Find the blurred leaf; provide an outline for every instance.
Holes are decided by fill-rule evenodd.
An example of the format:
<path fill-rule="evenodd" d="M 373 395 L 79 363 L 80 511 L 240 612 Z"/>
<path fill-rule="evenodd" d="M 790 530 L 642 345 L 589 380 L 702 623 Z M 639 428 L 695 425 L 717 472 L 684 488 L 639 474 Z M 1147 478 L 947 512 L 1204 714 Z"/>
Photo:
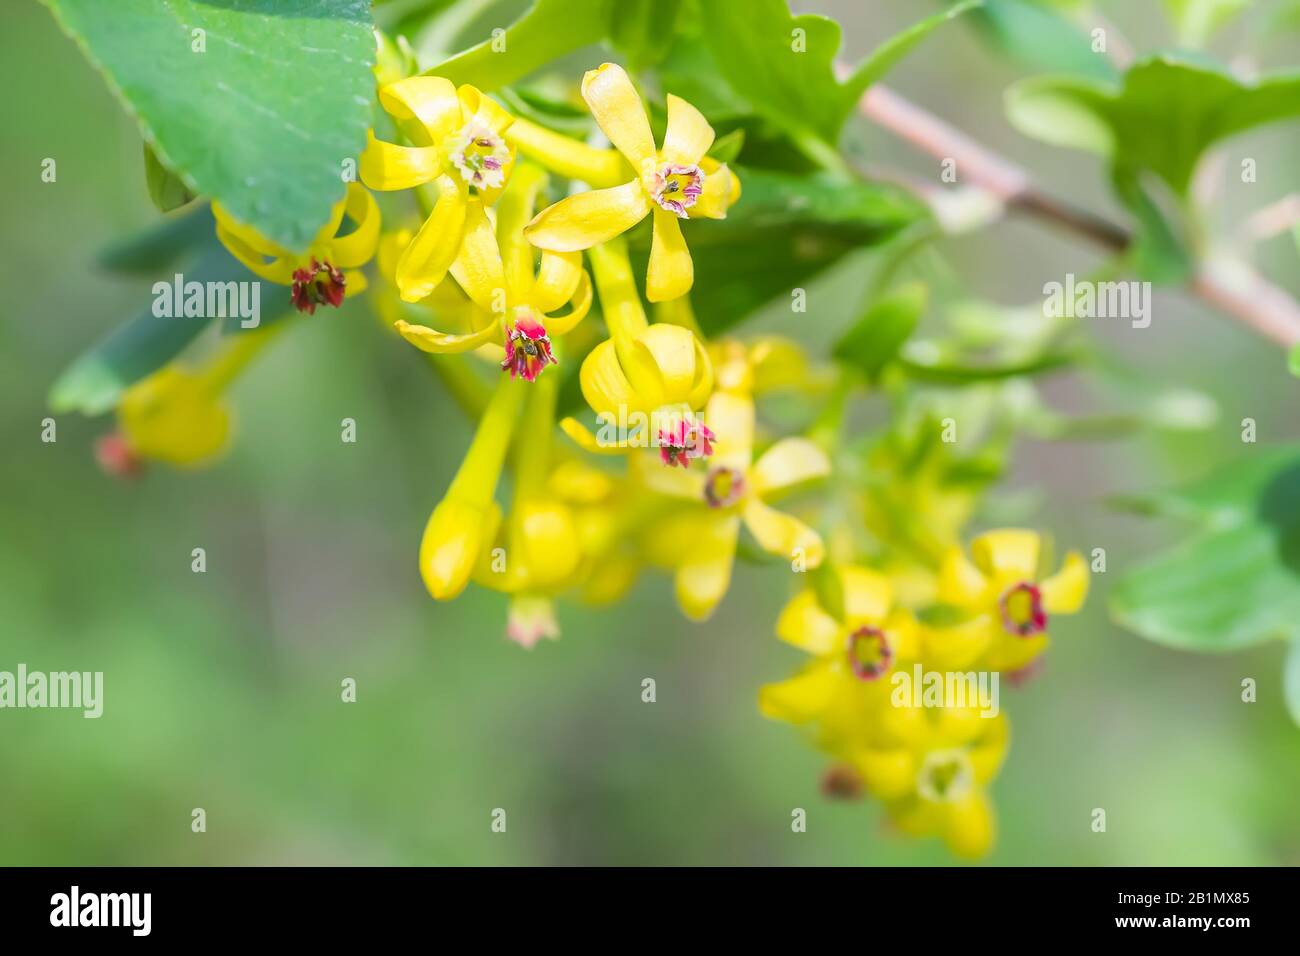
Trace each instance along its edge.
<path fill-rule="evenodd" d="M 734 163 L 744 145 L 745 139 L 745 130 L 740 127 L 726 134 L 716 138 L 708 153 L 710 157 L 720 162 L 729 164 Z"/>
<path fill-rule="evenodd" d="M 1026 0 L 986 0 L 983 8 L 975 13 L 970 21 L 1000 49 L 1021 63 L 1036 69 L 1061 73 L 1082 75 L 1104 80 L 1116 77 L 1116 71 L 1108 56 L 1093 51 L 1090 36 L 1057 7 L 1063 4 L 1048 4 Z"/>
<path fill-rule="evenodd" d="M 52 411 L 58 413 L 72 411 L 94 416 L 110 410 L 126 387 L 166 364 L 196 338 L 211 321 L 211 317 L 160 317 L 154 315 L 152 300 L 132 319 L 110 332 L 106 337 L 79 356 L 53 383 L 48 400 Z M 259 281 L 235 260 L 213 238 L 209 246 L 184 272 L 185 281 Z M 170 284 L 172 279 L 159 280 Z"/>
<path fill-rule="evenodd" d="M 150 197 L 156 208 L 163 212 L 168 212 L 186 205 L 196 197 L 180 179 L 160 162 L 152 148 L 145 142 L 143 149 L 146 183 Z"/>
<path fill-rule="evenodd" d="M 833 357 L 862 371 L 870 382 L 877 381 L 883 369 L 893 360 L 920 320 L 928 301 L 927 287 L 919 282 L 912 282 L 891 294 L 874 302 L 865 313 L 840 339 L 833 348 Z"/>
<path fill-rule="evenodd" d="M 1300 378 L 1300 343 L 1291 349 L 1288 356 L 1288 367 L 1291 374 Z"/>
<path fill-rule="evenodd" d="M 215 225 L 209 206 L 205 203 L 190 210 L 167 217 L 143 230 L 113 241 L 100 250 L 96 258 L 100 266 L 113 271 L 138 274 L 157 275 L 206 240 L 213 239 Z"/>
<path fill-rule="evenodd" d="M 710 27 L 704 35 L 718 70 L 753 109 L 797 139 L 811 135 L 832 146 L 838 142 L 841 127 L 863 91 L 891 68 L 937 26 L 978 5 L 982 0 L 970 0 L 925 20 L 882 43 L 842 85 L 835 76 L 835 60 L 841 43 L 841 29 L 836 21 L 816 14 L 791 15 L 785 0 L 704 0 Z"/>
<path fill-rule="evenodd" d="M 535 0 L 531 7 L 499 36 L 491 37 L 427 70 L 424 74 L 446 77 L 456 84 L 471 84 L 485 91 L 493 91 L 519 80 L 552 61 L 580 48 L 597 42 L 606 36 L 611 24 L 611 0 Z"/>
<path fill-rule="evenodd" d="M 625 58 L 630 71 L 639 72 L 662 61 L 672 46 L 676 30 L 675 24 L 682 6 L 682 0 L 619 0 L 612 8 L 609 29 L 610 44 Z"/>
<path fill-rule="evenodd" d="M 903 349 L 898 364 L 909 377 L 915 380 L 940 384 L 961 385 L 1038 375 L 1073 364 L 1079 359 L 1076 353 L 1066 350 L 1048 351 L 1031 359 L 1006 363 L 1000 362 L 978 363 L 947 358 L 933 351 L 933 342 L 914 342 Z"/>
<path fill-rule="evenodd" d="M 1300 726 L 1300 635 L 1293 637 L 1288 647 L 1284 663 L 1283 678 L 1284 697 L 1288 712 L 1295 723 Z"/>
<path fill-rule="evenodd" d="M 1250 5 L 1250 0 L 1164 0 L 1164 5 L 1177 30 L 1179 44 L 1193 48 L 1203 47 L 1211 37 Z"/>
<path fill-rule="evenodd" d="M 1300 635 L 1300 446 L 1281 446 L 1250 451 L 1239 460 L 1178 491 L 1136 500 L 1151 512 L 1191 519 L 1200 526 L 1191 536 L 1125 574 L 1111 596 L 1111 612 L 1118 622 L 1153 642 L 1189 650 L 1223 652 L 1248 647 L 1269 639 Z"/>
<path fill-rule="evenodd" d="M 720 334 L 778 295 L 788 296 L 849 251 L 884 242 L 908 226 L 928 219 L 924 205 L 899 188 L 864 182 L 844 182 L 826 175 L 800 176 L 746 168 L 736 169 L 743 185 L 742 197 L 724 220 L 694 220 L 683 229 L 694 261 L 695 281 L 691 294 L 693 308 L 705 333 Z M 633 248 L 643 266 L 648 254 L 648 231 L 643 229 L 632 234 Z"/>
<path fill-rule="evenodd" d="M 346 191 L 340 164 L 364 147 L 374 80 L 370 69 L 376 48 L 367 0 L 245 0 L 239 4 L 173 0 L 45 0 L 66 32 L 75 39 L 139 123 L 146 142 L 191 191 L 220 201 L 233 214 L 287 249 L 305 249 Z"/>

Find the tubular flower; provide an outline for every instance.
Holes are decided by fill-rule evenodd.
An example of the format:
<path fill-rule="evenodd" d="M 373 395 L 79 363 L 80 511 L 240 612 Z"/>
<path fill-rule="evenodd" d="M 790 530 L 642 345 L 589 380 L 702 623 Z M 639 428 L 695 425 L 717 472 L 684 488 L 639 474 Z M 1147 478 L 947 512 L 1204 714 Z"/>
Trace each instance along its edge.
<path fill-rule="evenodd" d="M 739 198 L 739 182 L 726 166 L 705 157 L 714 140 L 714 131 L 696 107 L 673 95 L 667 96 L 667 129 L 661 150 L 656 150 L 647 115 L 627 73 L 616 64 L 607 63 L 583 76 L 582 94 L 602 130 L 635 171 L 635 177 L 618 186 L 573 195 L 542 211 L 529 225 L 526 235 L 535 246 L 556 251 L 579 251 L 617 237 L 653 213 L 653 227 L 646 293 L 651 302 L 674 299 L 689 291 L 693 282 L 693 265 L 679 225 L 681 218 L 725 218 L 728 207 Z"/>
<path fill-rule="evenodd" d="M 801 563 L 805 569 L 817 568 L 825 555 L 821 537 L 799 519 L 770 507 L 766 499 L 830 474 L 830 462 L 821 448 L 806 439 L 795 437 L 778 440 L 756 461 L 752 461 L 755 408 L 750 396 L 717 390 L 706 407 L 705 420 L 718 433 L 707 471 L 667 469 L 657 466 L 641 469 L 640 478 L 650 490 L 691 502 L 667 516 L 653 529 L 659 562 L 674 569 L 677 600 L 687 616 L 700 621 L 710 616 L 728 590 L 740 526 L 743 522 L 763 551 Z"/>
<path fill-rule="evenodd" d="M 952 853 L 965 858 L 977 858 L 987 853 L 993 845 L 996 829 L 995 813 L 985 790 L 1005 759 L 1008 742 L 1008 722 L 1003 714 L 987 720 L 971 708 L 895 708 L 891 731 L 845 754 L 862 776 L 867 792 L 882 799 L 892 822 L 908 836 L 940 835 Z"/>
<path fill-rule="evenodd" d="M 216 201 L 212 205 L 218 238 L 231 254 L 252 272 L 264 280 L 291 287 L 291 300 L 298 311 L 313 314 L 319 305 L 338 307 L 345 297 L 366 289 L 365 275 L 359 269 L 375 255 L 380 233 L 380 213 L 372 195 L 358 183 L 348 183 L 346 196 L 333 207 L 329 220 L 304 253 L 296 254 L 269 241 L 253 228 L 238 222 Z M 354 228 L 345 234 L 339 234 L 345 215 Z"/>
<path fill-rule="evenodd" d="M 892 689 L 889 676 L 897 668 L 906 669 L 920 659 L 922 643 L 916 622 L 909 611 L 894 606 L 894 592 L 888 577 L 858 565 L 820 572 L 824 587 L 808 586 L 793 598 L 780 613 L 776 628 L 779 638 L 815 657 L 796 677 L 760 689 L 760 709 L 766 716 L 796 723 L 824 721 L 821 733 L 823 746 L 834 747 L 838 742 L 827 736 L 840 726 L 855 726 L 875 719 L 881 708 L 889 705 Z"/>
<path fill-rule="evenodd" d="M 449 271 L 465 295 L 466 307 L 458 311 L 471 328 L 465 333 L 447 333 L 399 319 L 394 326 L 405 339 L 428 353 L 461 352 L 495 344 L 504 349 L 503 371 L 533 383 L 549 364 L 557 364 L 552 337 L 569 333 L 586 315 L 592 302 L 592 286 L 578 253 L 543 252 L 535 267 L 533 249 L 523 238 L 523 229 L 535 205 L 537 195 L 545 183 L 545 174 L 535 166 L 522 163 L 497 204 L 495 233 L 481 202 L 468 207 L 465 239 Z M 446 302 L 447 294 L 441 285 L 434 296 Z M 553 315 L 567 302 L 571 309 L 562 315 Z"/>
<path fill-rule="evenodd" d="M 521 388 L 511 380 L 501 379 L 481 419 L 470 447 L 444 498 L 435 508 L 424 530 L 419 553 L 420 573 L 431 596 L 438 600 L 451 600 L 463 591 L 486 546 L 493 540 L 501 520 L 501 513 L 494 496 L 523 395 Z"/>
<path fill-rule="evenodd" d="M 579 377 L 582 394 L 601 422 L 600 434 L 593 435 L 574 419 L 565 419 L 560 426 L 581 447 L 598 454 L 620 454 L 637 447 L 658 446 L 665 464 L 688 463 L 711 453 L 717 430 L 702 426 L 692 414 L 705 403 L 713 387 L 713 370 L 706 349 L 692 331 L 679 325 L 648 323 L 636 289 L 624 241 L 615 239 L 589 251 L 604 316 L 612 337 L 597 345 L 584 360 Z"/>
<path fill-rule="evenodd" d="M 1075 613 L 1083 604 L 1089 587 L 1089 572 L 1080 554 L 1069 552 L 1058 572 L 1044 579 L 1039 578 L 1040 535 L 1028 530 L 1006 529 L 987 532 L 972 541 L 970 561 L 957 546 L 950 549 L 943 561 L 939 576 L 938 599 L 967 613 L 964 622 L 929 633 L 927 653 L 946 668 L 963 669 L 977 665 L 990 670 L 1018 671 L 1030 664 L 1047 648 L 1049 615 Z"/>
<path fill-rule="evenodd" d="M 200 468 L 216 460 L 228 447 L 232 426 L 230 412 L 221 395 L 224 389 L 269 340 L 279 325 L 255 331 L 241 332 L 223 339 L 223 347 L 205 364 L 193 369 L 173 362 L 130 386 L 122 395 L 117 406 L 118 431 L 99 439 L 96 450 L 101 466 L 112 475 L 127 476 L 137 473 L 145 460 L 154 460 L 182 469 Z"/>
<path fill-rule="evenodd" d="M 435 184 L 438 195 L 431 213 L 396 262 L 396 279 L 401 298 L 411 303 L 425 298 L 442 281 L 463 246 L 486 221 L 482 208 L 495 202 L 510 175 L 514 155 L 503 136 L 513 118 L 488 97 L 472 86 L 456 87 L 444 77 L 414 76 L 389 84 L 379 91 L 380 102 L 413 146 L 398 145 L 376 139 L 372 133 L 359 165 L 362 181 L 375 190 L 401 190 Z"/>

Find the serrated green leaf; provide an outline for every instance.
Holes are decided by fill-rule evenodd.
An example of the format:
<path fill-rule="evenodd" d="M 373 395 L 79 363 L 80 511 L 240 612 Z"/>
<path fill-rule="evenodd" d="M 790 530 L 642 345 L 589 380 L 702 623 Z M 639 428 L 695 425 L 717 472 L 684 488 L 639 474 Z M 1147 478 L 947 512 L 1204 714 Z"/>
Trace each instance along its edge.
<path fill-rule="evenodd" d="M 153 149 L 146 143 L 143 148 L 146 184 L 151 200 L 159 211 L 168 212 L 181 207 L 193 201 L 195 196 L 177 176 L 162 165 Z"/>
<path fill-rule="evenodd" d="M 883 369 L 892 362 L 919 322 L 928 302 L 928 290 L 921 282 L 911 283 L 872 303 L 865 313 L 840 339 L 832 350 L 835 358 L 863 372 L 870 382 L 877 381 Z"/>
<path fill-rule="evenodd" d="M 517 20 L 503 31 L 425 71 L 426 75 L 443 76 L 458 84 L 469 84 L 490 92 L 517 81 L 565 54 L 597 42 L 607 35 L 611 20 L 611 0 L 535 0 L 531 7 Z"/>
<path fill-rule="evenodd" d="M 1244 648 L 1271 639 L 1300 635 L 1300 447 L 1282 446 L 1251 452 L 1200 481 L 1166 495 L 1153 496 L 1145 502 L 1154 511 L 1191 518 L 1199 527 L 1191 536 L 1125 574 L 1111 595 L 1111 611 L 1118 622 L 1151 641 L 1190 650 L 1220 652 Z"/>
<path fill-rule="evenodd" d="M 344 196 L 343 161 L 356 157 L 365 144 L 374 82 L 371 68 L 376 50 L 367 0 L 145 0 L 44 0 L 65 30 L 101 70 L 128 110 L 138 119 L 146 142 L 191 191 L 220 201 L 236 217 L 255 226 L 270 239 L 290 249 L 304 249 L 328 219 L 332 205 Z"/>

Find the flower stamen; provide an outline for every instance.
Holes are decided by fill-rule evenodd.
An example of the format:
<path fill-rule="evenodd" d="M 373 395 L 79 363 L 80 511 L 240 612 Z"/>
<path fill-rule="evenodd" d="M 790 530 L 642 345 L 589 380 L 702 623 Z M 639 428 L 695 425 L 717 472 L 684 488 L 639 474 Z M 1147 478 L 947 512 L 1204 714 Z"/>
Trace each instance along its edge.
<path fill-rule="evenodd" d="M 689 218 L 687 210 L 694 206 L 702 193 L 704 174 L 698 165 L 676 164 L 670 163 L 661 167 L 655 172 L 651 192 L 652 197 L 659 206 L 683 219 Z"/>
<path fill-rule="evenodd" d="M 506 165 L 510 158 L 510 151 L 503 139 L 483 123 L 476 120 L 466 124 L 451 142 L 450 149 L 451 162 L 471 188 L 480 191 L 502 187 L 504 183 Z"/>
<path fill-rule="evenodd" d="M 712 442 L 716 440 L 716 436 L 704 423 L 689 416 L 683 416 L 666 428 L 661 428 L 658 433 L 658 442 L 661 460 L 669 467 L 680 464 L 683 468 L 687 468 L 691 460 L 710 457 L 713 453 Z"/>
<path fill-rule="evenodd" d="M 291 292 L 291 300 L 298 311 L 313 314 L 318 305 L 341 306 L 346 294 L 346 279 L 343 273 L 328 262 L 319 262 L 313 256 L 308 267 L 294 271 Z"/>
<path fill-rule="evenodd" d="M 559 364 L 552 351 L 551 342 L 544 326 L 526 313 L 515 321 L 514 325 L 507 332 L 505 344 L 505 357 L 501 365 L 502 370 L 508 370 L 512 378 L 520 377 L 532 383 L 548 364 Z"/>
<path fill-rule="evenodd" d="M 724 508 L 734 504 L 741 499 L 745 491 L 745 477 L 739 470 L 724 466 L 711 470 L 704 485 L 704 497 L 709 506 L 715 508 Z"/>

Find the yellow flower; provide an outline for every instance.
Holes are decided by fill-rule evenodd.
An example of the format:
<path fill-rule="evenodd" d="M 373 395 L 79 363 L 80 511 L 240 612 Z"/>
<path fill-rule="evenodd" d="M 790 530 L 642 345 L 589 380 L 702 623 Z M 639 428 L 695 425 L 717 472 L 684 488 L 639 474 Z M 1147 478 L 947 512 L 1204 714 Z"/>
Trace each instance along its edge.
<path fill-rule="evenodd" d="M 502 378 L 479 424 L 470 447 L 445 496 L 434 510 L 426 526 L 421 542 L 419 556 L 420 573 L 431 596 L 438 600 L 451 600 L 463 591 L 485 548 L 493 540 L 502 515 L 494 496 L 523 395 L 522 388 L 512 380 Z"/>
<path fill-rule="evenodd" d="M 256 331 L 242 332 L 223 338 L 221 346 L 212 358 L 197 368 L 171 363 L 127 388 L 117 404 L 118 433 L 101 438 L 96 452 L 105 469 L 117 475 L 130 475 L 139 469 L 142 460 L 153 460 L 184 469 L 203 467 L 218 458 L 228 447 L 232 425 L 230 412 L 221 395 L 225 388 L 285 323 L 281 322 Z"/>
<path fill-rule="evenodd" d="M 379 92 L 380 103 L 414 146 L 403 146 L 378 140 L 371 133 L 360 163 L 361 180 L 373 190 L 403 190 L 434 183 L 439 195 L 429 216 L 399 258 L 396 267 L 396 279 L 402 299 L 412 302 L 425 298 L 442 281 L 466 238 L 484 227 L 483 206 L 494 203 L 509 177 L 514 156 L 502 136 L 513 119 L 497 104 L 472 86 L 456 87 L 443 77 L 415 76 L 384 86 Z"/>
<path fill-rule="evenodd" d="M 551 338 L 571 331 L 586 315 L 592 302 L 592 282 L 582 266 L 581 253 L 543 252 L 535 266 L 533 249 L 523 238 L 523 230 L 546 180 L 543 172 L 536 166 L 522 163 L 497 203 L 495 233 L 481 202 L 470 205 L 462 247 L 449 270 L 465 296 L 462 306 L 448 309 L 471 326 L 465 333 L 449 333 L 398 319 L 395 329 L 411 343 L 429 353 L 462 352 L 495 343 L 504 347 L 503 371 L 533 382 L 549 364 L 556 363 Z M 433 294 L 445 307 L 453 293 L 440 285 Z M 552 315 L 567 302 L 570 310 L 562 315 Z"/>
<path fill-rule="evenodd" d="M 756 462 L 752 458 L 755 411 L 752 397 L 732 392 L 716 391 L 706 407 L 704 421 L 716 437 L 707 473 L 693 469 L 642 467 L 639 476 L 648 489 L 690 502 L 663 519 L 654 530 L 659 562 L 674 568 L 676 596 L 686 616 L 698 620 L 708 618 L 729 588 L 740 526 L 743 522 L 763 551 L 782 556 L 808 570 L 818 567 L 824 556 L 823 542 L 817 533 L 795 517 L 772 508 L 766 500 L 829 474 L 831 464 L 819 446 L 797 436 L 776 441 Z"/>
<path fill-rule="evenodd" d="M 542 211 L 529 225 L 526 235 L 535 246 L 556 251 L 580 251 L 619 236 L 653 212 L 653 229 L 646 293 L 651 302 L 674 299 L 691 290 L 694 268 L 678 220 L 695 217 L 722 218 L 739 195 L 739 182 L 727 167 L 705 157 L 714 140 L 714 131 L 696 107 L 673 95 L 667 97 L 667 129 L 662 149 L 656 150 L 648 119 L 637 93 L 623 68 L 608 62 L 584 75 L 581 92 L 601 129 L 632 166 L 636 176 L 621 185 L 573 195 Z"/>
<path fill-rule="evenodd" d="M 821 571 L 818 578 L 821 588 L 811 584 L 796 595 L 781 612 L 776 629 L 780 638 L 815 657 L 795 678 L 762 687 L 758 703 L 765 716 L 797 723 L 825 720 L 820 737 L 821 746 L 835 749 L 840 742 L 834 739 L 835 729 L 847 725 L 857 731 L 857 724 L 875 720 L 879 710 L 890 703 L 892 672 L 920 660 L 921 642 L 916 622 L 908 611 L 895 607 L 892 583 L 883 574 L 857 565 Z"/>
<path fill-rule="evenodd" d="M 293 304 L 298 311 L 312 313 L 319 305 L 339 306 L 345 297 L 366 289 L 365 276 L 360 270 L 375 254 L 380 232 L 380 213 L 372 195 L 358 183 L 349 183 L 345 197 L 332 208 L 330 218 L 304 253 L 294 253 L 268 240 L 252 227 L 236 221 L 217 201 L 212 204 L 218 238 L 231 254 L 257 276 L 273 283 L 290 286 Z M 345 214 L 354 227 L 345 234 L 339 234 Z"/>
<path fill-rule="evenodd" d="M 891 708 L 894 719 L 887 739 L 878 739 L 845 755 L 861 774 L 868 792 L 883 800 L 890 818 L 905 833 L 912 836 L 940 835 L 952 853 L 965 858 L 977 858 L 989 852 L 995 839 L 996 820 L 986 789 L 1004 761 L 1008 743 L 1008 722 L 1002 713 L 989 719 L 968 708 Z"/>
<path fill-rule="evenodd" d="M 615 239 L 589 250 L 604 317 L 612 337 L 597 345 L 584 360 L 579 377 L 582 394 L 601 421 L 602 431 L 616 431 L 614 438 L 593 435 L 572 417 L 560 423 L 564 431 L 583 448 L 597 454 L 622 454 L 634 447 L 648 447 L 664 439 L 661 449 L 686 450 L 661 433 L 661 426 L 691 429 L 693 411 L 701 407 L 713 389 L 713 370 L 705 347 L 690 329 L 677 325 L 648 323 L 635 286 L 624 240 Z M 701 435 L 701 455 L 706 443 Z M 692 456 L 696 450 L 692 439 Z"/>
<path fill-rule="evenodd" d="M 1050 577 L 1039 578 L 1041 536 L 1030 530 L 1005 529 L 986 532 L 972 541 L 970 561 L 957 546 L 950 549 L 941 566 L 938 589 L 939 600 L 966 613 L 966 620 L 949 628 L 935 628 L 927 634 L 927 655 L 941 668 L 961 670 L 977 666 L 991 670 L 1018 671 L 1032 662 L 1048 645 L 1047 627 L 1050 614 L 1075 614 L 1085 601 L 1090 576 L 1082 557 L 1074 551 L 1067 555 L 1060 570 Z"/>

